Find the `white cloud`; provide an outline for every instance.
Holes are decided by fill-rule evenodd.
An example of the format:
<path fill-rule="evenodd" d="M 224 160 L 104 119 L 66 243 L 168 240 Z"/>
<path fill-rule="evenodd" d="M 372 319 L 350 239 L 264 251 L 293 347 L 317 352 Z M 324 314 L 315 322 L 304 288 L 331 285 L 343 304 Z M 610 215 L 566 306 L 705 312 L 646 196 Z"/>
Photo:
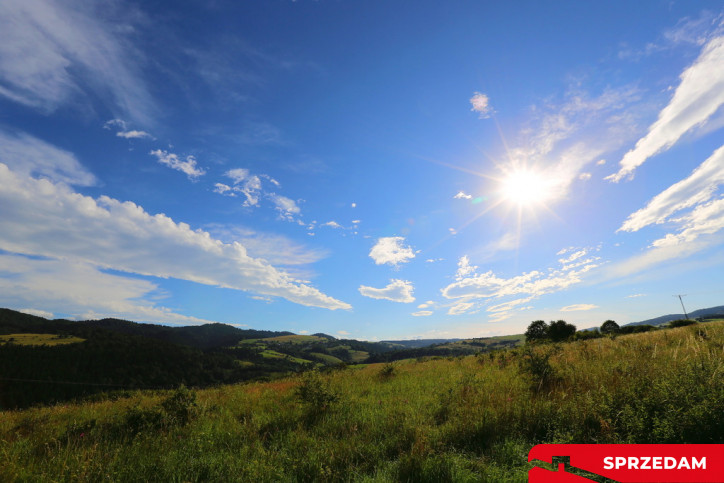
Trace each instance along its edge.
<path fill-rule="evenodd" d="M 651 245 L 656 248 L 681 245 L 690 244 L 703 235 L 710 235 L 716 233 L 724 228 L 724 197 L 720 199 L 698 206 L 690 213 L 676 220 L 682 225 L 678 234 L 668 234 L 664 237 L 656 240 Z"/>
<path fill-rule="evenodd" d="M 581 173 L 578 178 L 584 181 L 589 180 L 592 178 L 592 174 L 591 173 L 583 172 L 585 173 Z"/>
<path fill-rule="evenodd" d="M 390 300 L 391 301 L 403 303 L 409 303 L 414 302 L 415 299 L 413 293 L 414 288 L 412 282 L 396 279 L 391 279 L 389 284 L 383 288 L 375 288 L 367 286 L 360 286 L 358 290 L 363 296 L 378 299 Z"/>
<path fill-rule="evenodd" d="M 467 194 L 461 191 L 460 191 L 452 198 L 457 199 L 468 199 L 466 200 L 472 199 L 472 195 Z"/>
<path fill-rule="evenodd" d="M 549 101 L 540 106 L 532 106 L 531 111 L 533 116 L 527 127 L 520 132 L 520 141 L 512 143 L 508 152 L 509 164 L 501 167 L 504 172 L 533 171 L 539 179 L 546 181 L 549 202 L 564 198 L 574 181 L 587 178 L 585 168 L 600 162 L 603 155 L 617 149 L 635 138 L 639 119 L 649 106 L 639 104 L 641 93 L 636 87 L 629 86 L 611 87 L 596 95 L 592 95 L 577 85 L 569 90 L 560 102 Z"/>
<path fill-rule="evenodd" d="M 172 169 L 185 173 L 192 181 L 205 174 L 205 170 L 197 167 L 195 156 L 189 155 L 183 162 L 176 154 L 168 152 L 164 150 L 156 149 L 158 150 L 152 150 L 149 154 L 157 157 L 158 162 Z"/>
<path fill-rule="evenodd" d="M 280 214 L 280 218 L 290 221 L 294 221 L 294 215 L 298 215 L 301 211 L 299 207 L 294 200 L 275 193 L 269 193 L 267 196 L 273 203 Z"/>
<path fill-rule="evenodd" d="M 460 257 L 458 264 L 458 269 L 455 276 L 456 280 L 461 280 L 469 275 L 474 274 L 478 267 L 470 265 L 469 259 L 467 255 Z"/>
<path fill-rule="evenodd" d="M 405 237 L 383 237 L 379 238 L 368 255 L 374 260 L 376 265 L 387 264 L 396 266 L 409 260 L 416 257 L 411 247 L 404 245 Z"/>
<path fill-rule="evenodd" d="M 422 309 L 430 308 L 430 307 L 434 306 L 434 301 L 426 301 L 425 303 L 419 304 L 417 308 Z"/>
<path fill-rule="evenodd" d="M 132 24 L 102 20 L 96 13 L 102 10 L 88 2 L 41 0 L 0 2 L 0 95 L 47 113 L 65 105 L 82 102 L 85 108 L 91 105 L 91 98 L 99 98 L 105 101 L 111 109 L 142 124 L 148 124 L 154 116 L 156 109 L 138 71 L 136 59 L 142 58 L 142 52 L 134 48 L 125 36 L 136 29 Z M 142 16 L 136 11 L 130 18 L 138 19 Z M 107 16 L 112 10 L 104 7 L 103 11 Z"/>
<path fill-rule="evenodd" d="M 298 304 L 333 309 L 350 309 L 349 305 L 333 298 L 277 269 L 264 259 L 250 257 L 241 243 L 223 243 L 202 230 L 193 230 L 186 223 L 178 223 L 163 214 L 151 215 L 133 203 L 120 201 L 104 196 L 94 199 L 75 192 L 65 185 L 30 178 L 14 173 L 5 164 L 0 164 L 0 203 L 4 208 L 0 223 L 0 248 L 10 252 L 68 260 L 121 271 L 164 278 L 175 278 L 209 285 L 248 291 L 267 296 L 281 297 Z"/>
<path fill-rule="evenodd" d="M 327 257 L 329 252 L 321 249 L 313 249 L 281 235 L 249 229 L 241 226 L 232 226 L 216 224 L 204 225 L 205 230 L 209 232 L 211 236 L 227 244 L 239 243 L 245 247 L 249 256 L 264 259 L 274 266 L 283 267 L 288 274 L 298 279 L 309 280 L 317 277 L 316 273 L 307 267 Z"/>
<path fill-rule="evenodd" d="M 50 312 L 43 310 L 27 308 L 23 308 L 19 309 L 16 309 L 20 312 L 48 319 L 52 319 L 55 315 L 51 312 Z"/>
<path fill-rule="evenodd" d="M 567 306 L 561 308 L 560 311 L 564 312 L 581 311 L 586 311 L 594 309 L 599 307 L 597 305 L 589 304 L 576 304 Z"/>
<path fill-rule="evenodd" d="M 343 228 L 342 225 L 341 225 L 335 221 L 330 221 L 319 225 L 325 227 L 330 227 L 335 229 L 339 229 Z"/>
<path fill-rule="evenodd" d="M 648 225 L 664 223 L 672 214 L 679 211 L 710 200 L 719 185 L 724 184 L 724 145 L 717 150 L 685 179 L 676 183 L 650 200 L 646 207 L 641 209 L 630 215 L 618 231 L 635 232 Z"/>
<path fill-rule="evenodd" d="M 103 128 L 109 130 L 113 128 L 119 129 L 116 133 L 116 137 L 121 137 L 127 139 L 155 139 L 148 132 L 136 130 L 128 130 L 128 123 L 121 119 L 112 119 L 103 124 Z"/>
<path fill-rule="evenodd" d="M 25 133 L 12 134 L 0 130 L 0 162 L 5 164 L 13 170 L 26 176 L 30 175 L 47 178 L 53 181 L 79 186 L 91 186 L 97 184 L 96 178 L 84 168 L 72 153 L 58 148 Z"/>
<path fill-rule="evenodd" d="M 450 309 L 449 313 L 458 314 L 477 308 L 482 301 L 489 300 L 497 300 L 505 298 L 519 296 L 516 300 L 508 301 L 491 307 L 487 311 L 498 312 L 507 312 L 516 306 L 544 295 L 564 290 L 571 286 L 582 282 L 584 274 L 599 266 L 599 257 L 580 258 L 588 253 L 588 249 L 577 251 L 566 259 L 559 260 L 562 266 L 558 268 L 550 268 L 547 272 L 533 271 L 509 278 L 498 277 L 491 270 L 482 274 L 477 274 L 467 269 L 468 265 L 467 261 L 461 259 L 459 267 L 463 268 L 462 274 L 456 275 L 456 281 L 441 290 L 442 295 L 448 299 L 460 299 L 458 303 Z"/>
<path fill-rule="evenodd" d="M 620 162 L 621 167 L 618 172 L 605 178 L 616 183 L 625 177 L 632 178 L 635 170 L 649 158 L 670 148 L 686 133 L 704 124 L 724 103 L 724 69 L 720 66 L 724 65 L 724 35 L 710 40 L 704 47 L 698 59 L 681 74 L 681 81 L 670 102 L 660 113 L 656 122 L 650 126 L 647 134 L 637 142 L 634 148 L 626 153 Z"/>
<path fill-rule="evenodd" d="M 421 316 L 428 316 L 433 315 L 434 312 L 432 311 L 423 310 L 419 311 L 411 313 L 412 316 L 420 317 Z"/>
<path fill-rule="evenodd" d="M 54 317 L 52 311 L 68 314 L 77 319 L 94 319 L 106 317 L 117 317 L 135 321 L 192 325 L 208 323 L 212 321 L 181 315 L 156 303 L 158 287 L 149 281 L 106 273 L 91 264 L 63 259 L 45 259 L 12 254 L 0 254 L 0 270 L 6 275 L 0 279 L 0 306 L 14 307 L 20 304 L 30 304 L 44 309 L 21 309 L 21 311 L 48 318 Z"/>
<path fill-rule="evenodd" d="M 473 96 L 469 100 L 472 107 L 471 110 L 479 113 L 480 118 L 488 118 L 490 115 L 492 109 L 489 102 L 489 97 L 485 94 L 479 92 L 475 92 Z"/>
<path fill-rule="evenodd" d="M 469 302 L 459 302 L 449 308 L 447 314 L 450 315 L 460 315 L 465 313 L 476 306 L 476 304 Z"/>
<path fill-rule="evenodd" d="M 626 296 L 626 298 L 637 298 L 642 297 L 647 295 L 645 294 L 634 294 Z"/>
<path fill-rule="evenodd" d="M 148 133 L 144 131 L 134 130 L 128 131 L 121 131 L 116 133 L 116 136 L 121 137 L 127 139 L 153 139 L 153 137 Z"/>
<path fill-rule="evenodd" d="M 213 192 L 227 196 L 236 196 L 236 195 L 231 187 L 222 183 L 215 183 Z"/>

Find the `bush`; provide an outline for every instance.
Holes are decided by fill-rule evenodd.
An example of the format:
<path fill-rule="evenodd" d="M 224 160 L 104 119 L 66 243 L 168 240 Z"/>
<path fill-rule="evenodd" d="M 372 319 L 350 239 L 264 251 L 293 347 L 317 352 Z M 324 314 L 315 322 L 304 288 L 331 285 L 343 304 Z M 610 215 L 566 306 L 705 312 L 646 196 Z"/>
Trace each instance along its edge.
<path fill-rule="evenodd" d="M 196 394 L 192 391 L 182 385 L 171 395 L 162 402 L 161 405 L 165 413 L 165 416 L 169 423 L 182 426 L 188 424 L 194 417 L 197 409 Z"/>
<path fill-rule="evenodd" d="M 296 389 L 295 393 L 302 403 L 306 405 L 311 412 L 323 412 L 332 404 L 339 400 L 339 396 L 330 389 L 329 381 L 324 381 L 317 371 L 310 371 L 302 375 L 302 382 Z"/>
<path fill-rule="evenodd" d="M 673 321 L 669 322 L 668 327 L 673 328 L 682 327 L 691 325 L 696 324 L 696 321 L 691 319 L 678 319 Z"/>

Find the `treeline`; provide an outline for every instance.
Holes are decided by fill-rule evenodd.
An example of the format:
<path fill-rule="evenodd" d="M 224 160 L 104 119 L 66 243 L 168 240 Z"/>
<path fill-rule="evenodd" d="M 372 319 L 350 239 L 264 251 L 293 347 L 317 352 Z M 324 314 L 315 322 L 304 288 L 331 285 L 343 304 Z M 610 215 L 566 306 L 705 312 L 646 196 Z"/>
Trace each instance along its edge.
<path fill-rule="evenodd" d="M 542 320 L 533 321 L 528 327 L 525 333 L 525 338 L 527 343 L 559 342 L 575 340 L 583 340 L 592 339 L 620 334 L 620 335 L 646 332 L 668 328 L 680 327 L 695 324 L 696 321 L 689 319 L 680 319 L 669 322 L 666 327 L 658 327 L 651 325 L 633 325 L 619 326 L 614 320 L 608 320 L 603 323 L 600 328 L 596 328 L 578 331 L 575 325 L 568 323 L 564 320 L 552 321 L 549 324 Z"/>

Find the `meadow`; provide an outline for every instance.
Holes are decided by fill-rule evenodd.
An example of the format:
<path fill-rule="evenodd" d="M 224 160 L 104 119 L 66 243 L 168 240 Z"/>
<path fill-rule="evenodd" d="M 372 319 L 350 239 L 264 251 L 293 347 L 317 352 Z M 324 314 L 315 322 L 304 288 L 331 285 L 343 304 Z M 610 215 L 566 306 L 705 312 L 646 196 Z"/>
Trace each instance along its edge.
<path fill-rule="evenodd" d="M 349 366 L 323 372 L 311 371 L 274 381 L 221 386 L 202 390 L 149 391 L 109 394 L 81 402 L 0 413 L 0 481 L 351 481 L 360 482 L 527 481 L 527 452 L 537 443 L 724 443 L 724 322 L 712 322 L 673 329 L 564 343 L 530 345 L 464 357 L 422 358 L 389 363 Z"/>

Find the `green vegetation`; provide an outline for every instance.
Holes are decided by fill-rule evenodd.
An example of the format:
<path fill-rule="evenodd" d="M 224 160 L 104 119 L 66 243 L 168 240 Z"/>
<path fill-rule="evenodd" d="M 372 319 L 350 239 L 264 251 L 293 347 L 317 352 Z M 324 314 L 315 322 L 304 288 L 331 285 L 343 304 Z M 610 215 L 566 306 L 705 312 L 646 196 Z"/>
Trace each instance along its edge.
<path fill-rule="evenodd" d="M 679 328 L 561 343 L 538 344 L 463 357 L 443 357 L 308 373 L 264 383 L 258 382 L 197 390 L 131 392 L 121 397 L 0 413 L 0 481 L 350 481 L 371 482 L 404 481 L 527 481 L 527 452 L 538 443 L 724 443 L 724 323 L 714 322 Z"/>
<path fill-rule="evenodd" d="M 50 334 L 22 333 L 16 333 L 14 334 L 0 335 L 0 345 L 8 343 L 17 345 L 32 346 L 42 346 L 44 345 L 51 346 L 83 342 L 85 339 L 68 335 Z"/>

